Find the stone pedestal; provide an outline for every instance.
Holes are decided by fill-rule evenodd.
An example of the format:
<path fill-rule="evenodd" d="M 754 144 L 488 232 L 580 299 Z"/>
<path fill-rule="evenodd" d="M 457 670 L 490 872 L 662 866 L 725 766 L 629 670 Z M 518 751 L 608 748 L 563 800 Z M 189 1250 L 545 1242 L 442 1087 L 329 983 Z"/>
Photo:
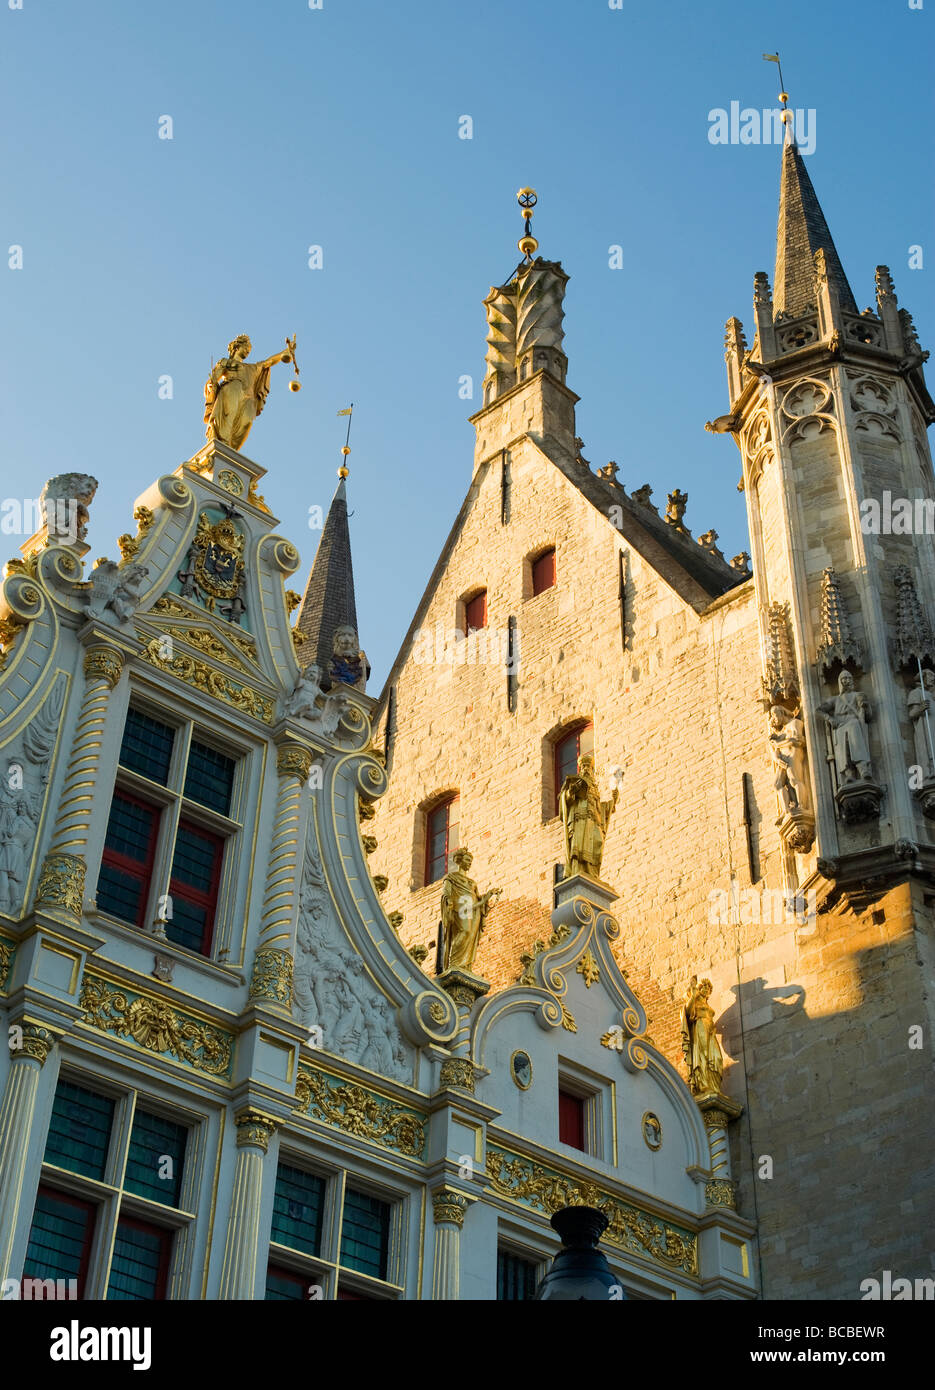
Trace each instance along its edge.
<path fill-rule="evenodd" d="M 711 1159 L 711 1178 L 705 1182 L 705 1197 L 708 1206 L 724 1206 L 736 1210 L 736 1184 L 731 1177 L 729 1146 L 727 1129 L 730 1122 L 738 1118 L 743 1110 L 743 1106 L 720 1092 L 711 1092 L 694 1098 L 702 1113 L 708 1137 Z"/>
<path fill-rule="evenodd" d="M 856 823 L 878 819 L 883 798 L 883 788 L 877 783 L 868 779 L 841 784 L 835 794 L 835 800 L 841 819 L 847 823 Z"/>
<path fill-rule="evenodd" d="M 452 1055 L 441 1063 L 439 1084 L 443 1087 L 454 1085 L 473 1093 L 475 1080 L 474 1067 L 470 1059 L 470 1018 L 477 1001 L 490 991 L 490 984 L 469 972 L 454 968 L 439 976 L 437 982 L 453 999 L 458 1009 L 459 1026 L 449 1046 Z"/>
<path fill-rule="evenodd" d="M 577 897 L 583 898 L 596 907 L 607 910 L 618 900 L 619 895 L 613 887 L 602 880 L 579 874 L 564 879 L 556 885 L 554 892 L 556 908 L 561 908 L 567 902 Z"/>

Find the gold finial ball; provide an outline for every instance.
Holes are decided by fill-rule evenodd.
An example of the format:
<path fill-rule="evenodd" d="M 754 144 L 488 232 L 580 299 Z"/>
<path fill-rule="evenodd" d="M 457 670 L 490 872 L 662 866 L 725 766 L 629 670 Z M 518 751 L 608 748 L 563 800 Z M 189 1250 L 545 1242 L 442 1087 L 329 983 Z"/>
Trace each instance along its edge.
<path fill-rule="evenodd" d="M 535 206 L 537 202 L 537 196 L 535 190 L 529 187 L 524 187 L 519 190 L 517 194 L 517 201 L 525 216 L 532 216 L 532 210 Z"/>
<path fill-rule="evenodd" d="M 301 390 L 301 383 L 295 379 L 289 382 L 289 389 L 293 392 L 297 392 Z"/>
<path fill-rule="evenodd" d="M 788 102 L 788 94 L 785 92 L 780 92 L 779 96 L 779 100 L 783 103 Z"/>
<path fill-rule="evenodd" d="M 792 113 L 787 110 L 782 113 L 781 120 L 783 124 L 790 123 L 792 120 Z"/>
<path fill-rule="evenodd" d="M 517 245 L 520 252 L 525 256 L 531 258 L 538 248 L 538 242 L 533 236 L 524 236 L 518 241 Z"/>
<path fill-rule="evenodd" d="M 341 449 L 342 454 L 346 456 L 350 454 L 351 450 L 349 446 L 345 445 Z"/>
<path fill-rule="evenodd" d="M 349 469 L 343 466 L 337 470 L 337 474 L 340 479 L 346 479 L 349 475 Z"/>

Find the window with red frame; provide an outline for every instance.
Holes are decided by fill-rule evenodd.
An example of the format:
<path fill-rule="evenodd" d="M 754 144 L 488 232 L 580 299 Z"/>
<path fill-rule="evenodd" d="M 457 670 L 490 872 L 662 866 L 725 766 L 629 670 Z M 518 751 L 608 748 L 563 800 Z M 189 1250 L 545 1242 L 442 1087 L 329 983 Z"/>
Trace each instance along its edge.
<path fill-rule="evenodd" d="M 267 1270 L 265 1299 L 272 1301 L 311 1301 L 310 1287 L 315 1283 L 314 1278 L 294 1272 L 290 1269 L 270 1263 Z"/>
<path fill-rule="evenodd" d="M 484 629 L 487 625 L 487 593 L 485 589 L 465 602 L 465 635 L 472 631 Z"/>
<path fill-rule="evenodd" d="M 555 549 L 551 548 L 538 556 L 532 563 L 532 587 L 533 597 L 556 585 L 556 558 Z"/>
<path fill-rule="evenodd" d="M 425 884 L 430 884 L 443 878 L 447 872 L 450 856 L 458 846 L 458 828 L 459 798 L 454 796 L 436 806 L 426 816 Z"/>
<path fill-rule="evenodd" d="M 210 952 L 224 847 L 223 838 L 185 820 L 180 820 L 176 841 L 169 890 L 171 913 L 166 922 L 166 933 L 169 939 L 191 950 L 204 954 Z"/>
<path fill-rule="evenodd" d="M 97 888 L 97 904 L 100 909 L 137 926 L 143 926 L 148 900 L 160 818 L 160 810 L 118 788 L 112 802 Z"/>
<path fill-rule="evenodd" d="M 96 1205 L 92 1203 L 40 1184 L 38 1189 L 23 1272 L 23 1278 L 76 1280 L 77 1297 L 83 1299 L 96 1220 Z"/>
<path fill-rule="evenodd" d="M 593 752 L 593 726 L 589 723 L 575 728 L 554 743 L 554 815 L 559 814 L 559 797 L 565 777 L 576 772 L 579 756 Z"/>
<path fill-rule="evenodd" d="M 559 1141 L 582 1151 L 585 1151 L 585 1102 L 583 1098 L 559 1089 Z"/>
<path fill-rule="evenodd" d="M 121 1216 L 117 1224 L 107 1294 L 107 1300 L 163 1300 L 166 1294 L 173 1233 L 169 1230 L 129 1216 Z"/>

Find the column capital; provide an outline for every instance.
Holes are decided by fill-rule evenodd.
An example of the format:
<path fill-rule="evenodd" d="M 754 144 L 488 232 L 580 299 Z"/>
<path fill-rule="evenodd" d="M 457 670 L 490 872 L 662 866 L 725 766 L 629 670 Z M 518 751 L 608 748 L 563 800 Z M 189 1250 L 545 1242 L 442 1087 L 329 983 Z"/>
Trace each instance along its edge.
<path fill-rule="evenodd" d="M 10 1045 L 11 1063 L 26 1058 L 37 1061 L 42 1069 L 52 1049 L 64 1034 L 62 1030 L 52 1029 L 43 1024 L 33 1020 L 24 1019 L 16 1023 L 10 1025 L 10 1032 L 16 1029 L 20 1030 L 22 1037 L 14 1047 L 15 1035 L 9 1039 Z"/>
<path fill-rule="evenodd" d="M 475 1070 L 473 1062 L 469 1058 L 461 1057 L 443 1059 L 440 1069 L 439 1082 L 442 1089 L 451 1086 L 456 1086 L 473 1094 L 475 1087 Z"/>
<path fill-rule="evenodd" d="M 269 1139 L 281 1122 L 252 1107 L 248 1107 L 235 1114 L 234 1119 L 237 1132 L 236 1144 L 238 1148 L 250 1146 L 261 1148 L 264 1153 L 268 1152 Z"/>
<path fill-rule="evenodd" d="M 307 781 L 314 757 L 313 752 L 303 745 L 290 740 L 278 744 L 277 751 L 277 772 L 280 777 L 295 777 L 302 782 Z"/>
<path fill-rule="evenodd" d="M 83 666 L 85 676 L 88 681 L 104 679 L 112 690 L 116 686 L 122 673 L 126 657 L 123 651 L 113 646 L 97 643 L 86 650 Z"/>
<path fill-rule="evenodd" d="M 43 862 L 36 893 L 36 905 L 46 908 L 53 907 L 61 908 L 80 921 L 82 916 L 86 867 L 84 859 L 72 854 L 53 850 L 46 855 Z"/>
<path fill-rule="evenodd" d="M 257 951 L 254 962 L 249 994 L 251 999 L 267 999 L 281 1006 L 287 1010 L 291 1010 L 293 990 L 294 959 L 290 950 L 274 948 L 262 948 Z"/>
<path fill-rule="evenodd" d="M 434 1224 L 451 1224 L 463 1228 L 464 1217 L 471 1199 L 464 1194 L 446 1186 L 435 1189 L 432 1194 Z"/>

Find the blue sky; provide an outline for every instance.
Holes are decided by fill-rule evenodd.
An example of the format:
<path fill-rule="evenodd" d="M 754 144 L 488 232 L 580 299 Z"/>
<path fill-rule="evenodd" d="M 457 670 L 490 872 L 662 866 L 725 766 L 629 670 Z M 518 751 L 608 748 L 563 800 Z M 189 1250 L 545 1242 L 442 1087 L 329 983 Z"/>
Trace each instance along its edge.
<path fill-rule="evenodd" d="M 917 11 L 905 0 L 674 3 L 592 0 L 327 0 L 315 11 L 303 0 L 23 0 L 19 11 L 0 0 L 0 97 L 5 143 L 0 246 L 22 245 L 23 269 L 0 268 L 2 493 L 34 496 L 52 473 L 87 470 L 101 481 L 92 510 L 91 555 L 115 554 L 137 495 L 203 444 L 202 387 L 211 363 L 241 331 L 265 357 L 297 331 L 304 390 L 290 395 L 283 367 L 244 451 L 270 471 L 260 490 L 303 556 L 303 583 L 320 533 L 307 529 L 308 508 L 330 500 L 344 432 L 336 411 L 355 401 L 350 499 L 360 627 L 378 691 L 471 477 L 473 431 L 466 418 L 480 403 L 485 328 L 481 299 L 518 261 L 516 189 L 530 183 L 540 195 L 534 225 L 542 253 L 568 271 L 565 344 L 586 454 L 595 468 L 614 457 L 628 490 L 650 481 L 660 504 L 676 485 L 690 493 L 686 522 L 697 535 L 713 526 L 728 557 L 747 546 L 738 452 L 730 439 L 704 434 L 703 422 L 727 410 L 722 348 L 724 320 L 736 312 L 751 332 L 753 272 L 773 268 L 780 151 L 774 146 L 709 143 L 709 110 L 776 105 L 777 70 L 760 55 L 779 48 L 792 105 L 816 110 L 816 140 L 808 165 L 860 306 L 872 304 L 874 265 L 886 262 L 927 346 L 935 340 L 930 282 L 933 0 Z M 908 270 L 909 246 L 923 245 L 926 269 Z M 474 376 L 475 400 L 458 399 L 461 375 Z M 173 376 L 174 399 L 157 398 L 161 375 Z M 322 270 L 308 269 L 309 245 L 322 246 Z M 608 268 L 609 246 L 623 247 L 623 269 Z M 172 116 L 173 140 L 158 139 L 160 116 Z M 458 139 L 460 116 L 473 118 L 473 140 Z M 22 538 L 3 536 L 12 555 Z"/>

